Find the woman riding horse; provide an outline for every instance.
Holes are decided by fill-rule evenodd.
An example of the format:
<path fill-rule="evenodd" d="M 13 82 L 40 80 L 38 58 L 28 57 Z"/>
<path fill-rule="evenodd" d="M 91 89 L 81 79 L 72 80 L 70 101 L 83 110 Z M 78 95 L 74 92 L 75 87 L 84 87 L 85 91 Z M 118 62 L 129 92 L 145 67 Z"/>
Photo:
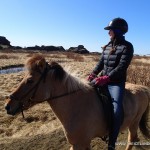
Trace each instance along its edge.
<path fill-rule="evenodd" d="M 19 84 L 17 88 L 11 93 L 5 104 L 5 108 L 8 114 L 12 115 L 16 115 L 23 111 L 28 109 L 37 104 L 47 101 L 53 111 L 62 124 L 65 130 L 65 134 L 71 146 L 70 150 L 90 150 L 91 148 L 90 144 L 92 139 L 96 137 L 102 137 L 108 135 L 108 127 L 109 125 L 107 121 L 106 115 L 103 108 L 103 104 L 94 88 L 87 83 L 83 82 L 70 74 L 64 70 L 62 66 L 55 62 L 51 62 L 47 63 L 44 57 L 40 55 L 36 55 L 28 59 L 27 63 L 25 65 L 26 69 L 26 73 L 23 79 Z M 148 119 L 149 117 L 149 110 L 150 92 L 149 88 L 144 86 L 131 84 L 127 83 L 123 101 L 124 113 L 124 120 L 122 125 L 119 131 L 122 131 L 128 128 L 128 140 L 126 143 L 126 150 L 131 150 L 135 142 L 139 141 L 137 131 L 139 127 L 141 133 L 147 138 L 145 139 L 150 139 L 150 131 Z M 104 145 L 100 145 L 99 144 L 101 150 Z M 109 85 L 110 87 L 114 85 Z"/>
<path fill-rule="evenodd" d="M 113 109 L 113 130 L 109 133 L 109 137 L 108 150 L 112 150 L 115 149 L 115 142 L 116 142 L 120 127 L 123 121 L 123 98 L 125 87 L 126 75 L 127 69 L 130 63 L 133 56 L 133 47 L 131 43 L 125 40 L 124 34 L 128 31 L 128 25 L 126 21 L 124 19 L 120 18 L 115 18 L 110 22 L 108 26 L 103 29 L 108 30 L 110 31 L 108 33 L 110 37 L 110 42 L 106 45 L 103 47 L 103 51 L 100 59 L 97 65 L 93 71 L 88 78 L 88 80 L 97 86 L 102 86 L 107 84 L 108 89 L 112 99 Z M 101 71 L 102 76 L 98 77 L 97 76 Z"/>

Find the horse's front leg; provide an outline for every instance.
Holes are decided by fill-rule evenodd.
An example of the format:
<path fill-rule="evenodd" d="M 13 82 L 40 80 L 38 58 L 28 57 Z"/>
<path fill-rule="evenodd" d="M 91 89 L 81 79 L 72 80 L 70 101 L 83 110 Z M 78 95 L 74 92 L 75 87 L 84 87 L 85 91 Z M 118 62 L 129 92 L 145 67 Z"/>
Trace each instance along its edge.
<path fill-rule="evenodd" d="M 69 149 L 72 150 L 91 150 L 90 145 L 91 144 L 87 145 L 83 145 L 85 146 L 78 145 L 74 145 Z"/>

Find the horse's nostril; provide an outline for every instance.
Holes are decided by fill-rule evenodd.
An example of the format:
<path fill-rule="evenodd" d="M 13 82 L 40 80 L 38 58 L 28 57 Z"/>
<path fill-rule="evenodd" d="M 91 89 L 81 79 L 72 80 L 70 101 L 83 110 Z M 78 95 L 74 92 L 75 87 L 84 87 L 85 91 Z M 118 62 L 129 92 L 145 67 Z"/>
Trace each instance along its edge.
<path fill-rule="evenodd" d="M 10 106 L 8 105 L 6 105 L 5 108 L 5 110 L 9 111 L 10 110 Z"/>
<path fill-rule="evenodd" d="M 6 94 L 5 99 L 9 99 L 9 96 L 7 95 Z"/>
<path fill-rule="evenodd" d="M 13 97 L 15 96 L 11 95 L 9 97 L 11 100 L 15 98 Z"/>

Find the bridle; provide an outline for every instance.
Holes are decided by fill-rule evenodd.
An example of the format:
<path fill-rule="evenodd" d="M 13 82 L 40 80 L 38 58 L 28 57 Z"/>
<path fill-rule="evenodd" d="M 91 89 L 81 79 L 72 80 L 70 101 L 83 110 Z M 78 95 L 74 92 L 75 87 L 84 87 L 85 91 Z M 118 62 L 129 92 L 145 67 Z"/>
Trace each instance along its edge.
<path fill-rule="evenodd" d="M 23 118 L 25 118 L 24 115 L 23 110 L 24 112 L 24 103 L 20 101 L 22 98 L 26 98 L 29 94 L 33 92 L 32 96 L 30 97 L 28 101 L 29 105 L 30 106 L 33 100 L 33 98 L 34 98 L 38 88 L 41 82 L 41 81 L 45 82 L 47 74 L 50 69 L 55 69 L 52 67 L 47 63 L 46 62 L 46 66 L 43 72 L 41 72 L 38 68 L 34 69 L 40 74 L 41 74 L 41 75 L 37 83 L 28 91 L 23 95 L 22 95 L 20 99 L 16 99 L 14 95 L 12 94 L 9 96 L 11 100 L 19 102 L 19 104 Z"/>
<path fill-rule="evenodd" d="M 19 107 L 20 107 L 23 118 L 25 118 L 24 116 L 24 112 L 23 112 L 25 108 L 25 107 L 24 103 L 20 101 L 23 97 L 24 100 L 29 94 L 33 92 L 32 96 L 29 98 L 28 103 L 29 103 L 28 107 L 30 107 L 33 102 L 36 102 L 37 104 L 37 101 L 33 101 L 33 97 L 34 98 L 36 93 L 39 86 L 42 81 L 44 82 L 46 81 L 46 77 L 49 70 L 55 69 L 55 67 L 50 65 L 47 63 L 46 62 L 46 66 L 43 72 L 42 72 L 38 69 L 36 69 L 37 72 L 41 74 L 41 75 L 37 83 L 26 93 L 22 96 L 21 97 L 20 99 L 16 99 L 14 95 L 12 94 L 11 93 L 10 98 L 11 100 L 19 102 Z M 77 92 L 82 89 L 80 89 L 70 92 L 65 93 L 57 96 L 51 97 L 48 98 L 42 101 L 43 102 L 49 100 L 51 100 L 66 96 Z M 40 103 L 39 101 L 38 103 Z"/>

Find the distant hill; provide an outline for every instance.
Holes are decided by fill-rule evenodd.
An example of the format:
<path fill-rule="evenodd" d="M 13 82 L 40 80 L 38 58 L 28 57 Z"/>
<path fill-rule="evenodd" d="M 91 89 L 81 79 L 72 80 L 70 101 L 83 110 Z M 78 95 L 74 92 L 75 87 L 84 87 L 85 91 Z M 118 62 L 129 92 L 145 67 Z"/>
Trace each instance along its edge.
<path fill-rule="evenodd" d="M 52 51 L 58 51 L 67 52 L 71 52 L 83 54 L 87 54 L 91 53 L 82 45 L 78 45 L 77 47 L 71 47 L 67 50 L 64 49 L 63 46 L 51 46 L 53 45 L 49 46 L 47 46 L 41 45 L 43 46 L 34 45 L 36 46 L 27 47 L 23 48 L 19 46 L 12 46 L 10 45 L 10 41 L 5 38 L 7 37 L 1 36 L 0 37 L 0 49 L 9 48 L 11 46 L 12 49 L 17 50 L 23 49 L 28 50 L 37 50 Z"/>

